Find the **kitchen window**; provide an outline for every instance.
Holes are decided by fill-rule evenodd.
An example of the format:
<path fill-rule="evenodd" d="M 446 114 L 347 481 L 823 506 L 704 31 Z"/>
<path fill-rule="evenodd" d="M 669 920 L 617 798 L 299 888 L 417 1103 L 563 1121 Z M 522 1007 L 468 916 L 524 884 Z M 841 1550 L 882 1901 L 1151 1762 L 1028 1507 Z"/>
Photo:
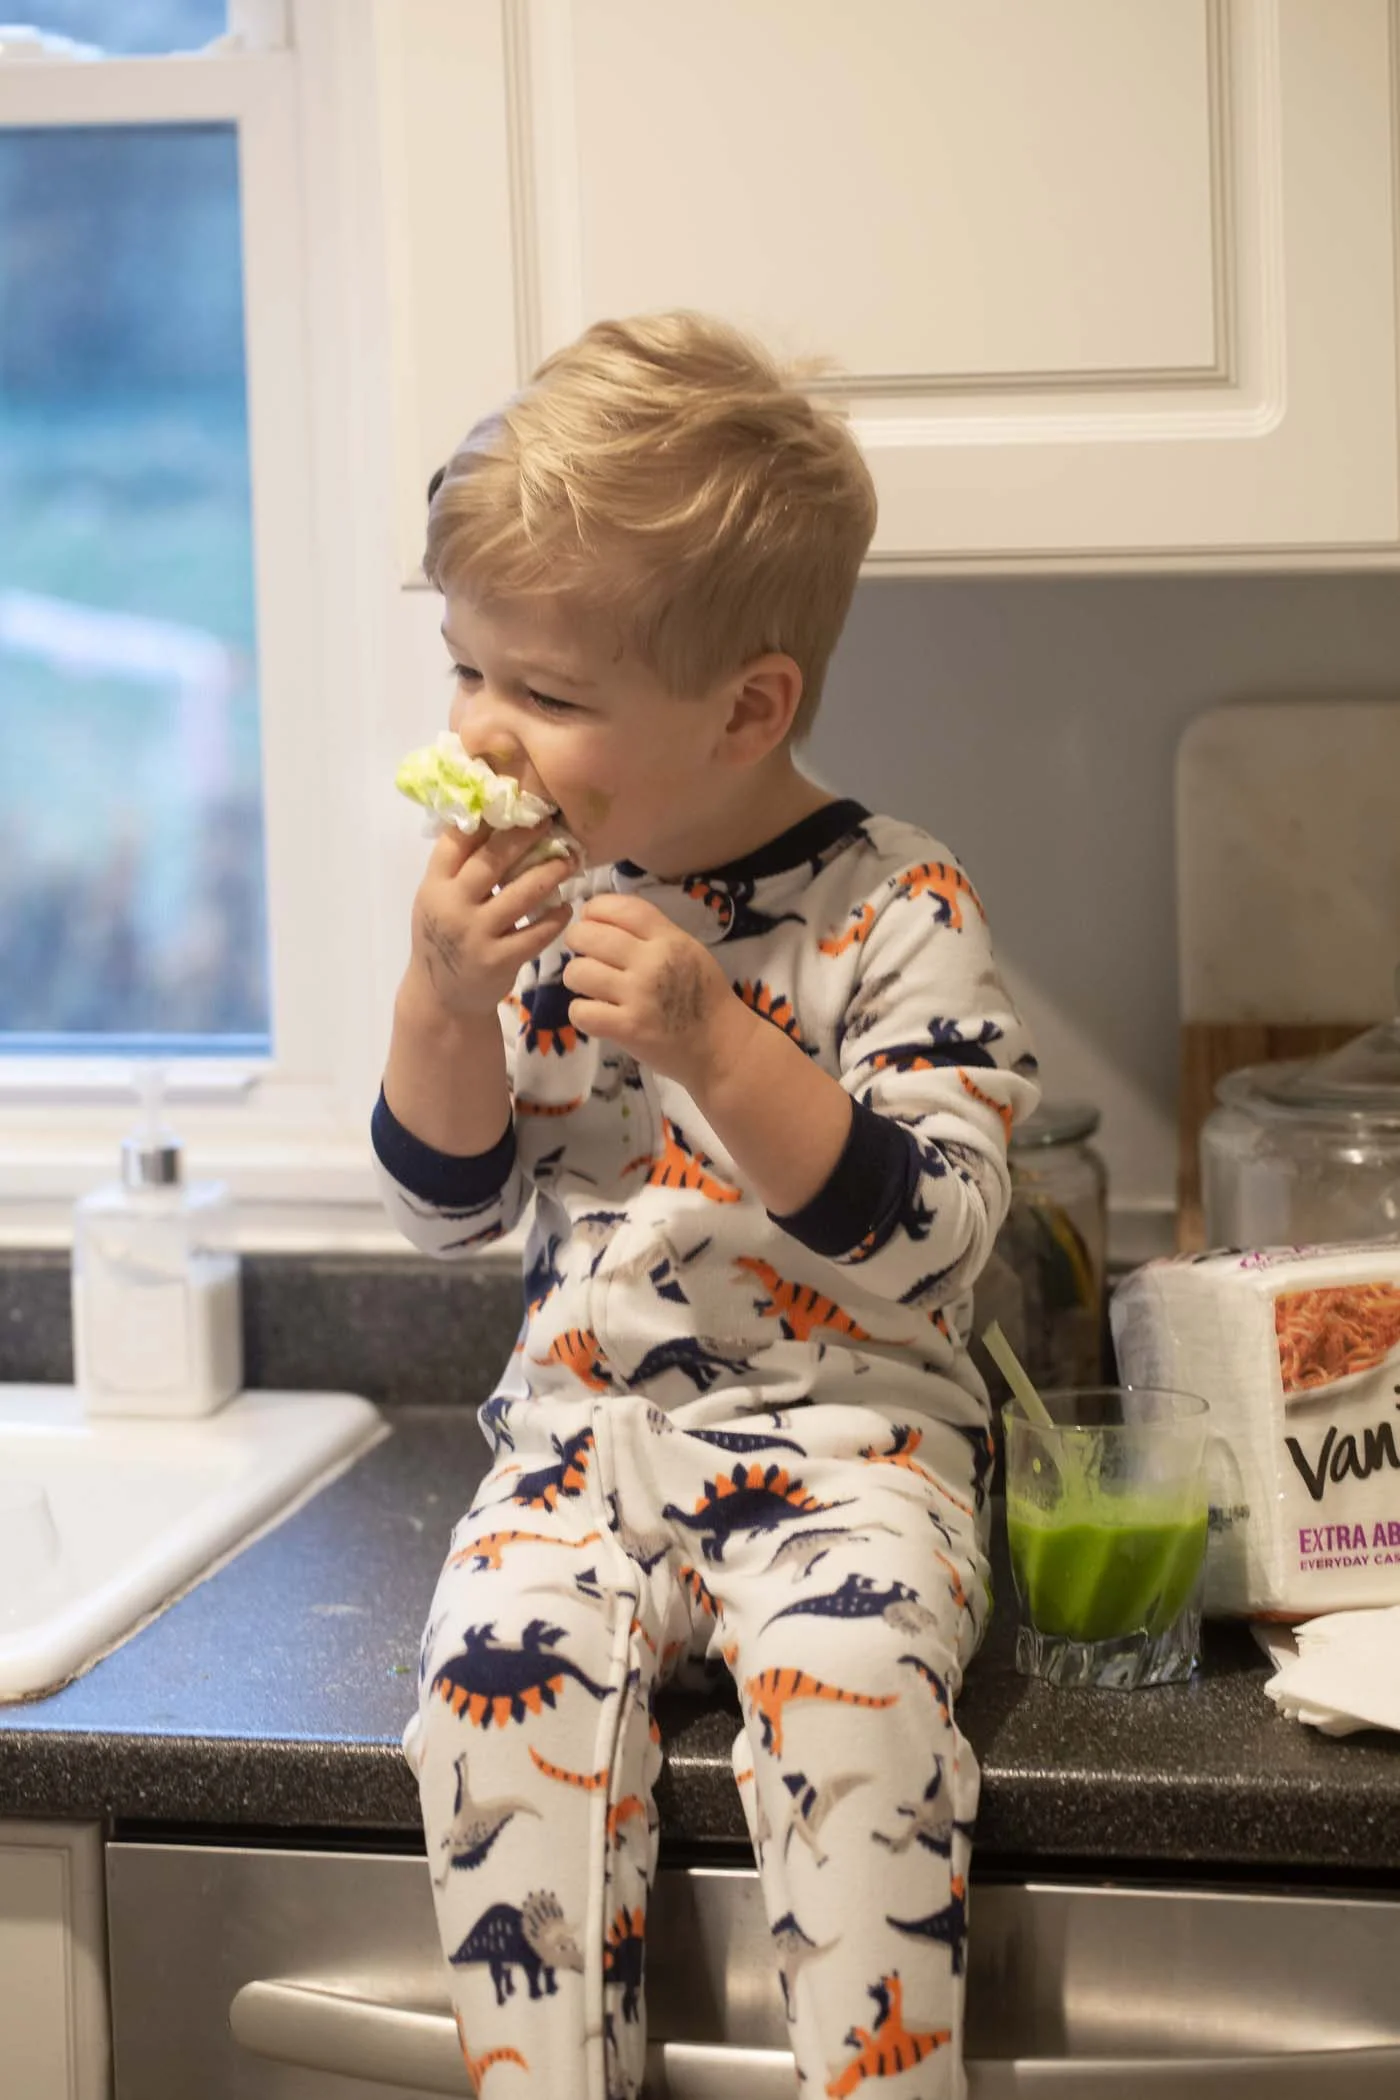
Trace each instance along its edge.
<path fill-rule="evenodd" d="M 0 30 L 0 1053 L 0 1243 L 62 1241 L 74 1195 L 109 1174 L 134 1109 L 134 1066 L 158 1061 L 193 1172 L 226 1174 L 247 1219 L 314 1240 L 337 1236 L 327 1221 L 359 1217 L 376 1227 L 365 1132 L 378 1055 L 366 931 L 367 856 L 337 846 L 364 797 L 367 754 L 347 728 L 331 625 L 355 621 L 357 544 L 347 520 L 365 511 L 344 413 L 355 367 L 343 311 L 357 297 L 345 224 L 355 185 L 339 178 L 356 150 L 346 97 L 372 33 L 369 0 L 18 0 L 19 30 Z"/>

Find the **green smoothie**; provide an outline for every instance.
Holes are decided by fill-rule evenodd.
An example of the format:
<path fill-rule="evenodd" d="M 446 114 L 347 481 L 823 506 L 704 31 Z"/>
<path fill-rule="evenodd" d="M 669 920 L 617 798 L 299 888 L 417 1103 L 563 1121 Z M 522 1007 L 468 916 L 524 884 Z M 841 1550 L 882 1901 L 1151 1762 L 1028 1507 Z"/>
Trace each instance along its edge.
<path fill-rule="evenodd" d="M 1184 1515 L 1164 1511 L 1161 1504 L 1080 1494 L 1069 1496 L 1051 1513 L 1031 1503 L 1008 1498 L 1006 1519 L 1015 1584 L 1034 1625 L 1041 1633 L 1087 1643 L 1121 1638 L 1143 1629 L 1152 1636 L 1166 1631 L 1189 1602 L 1207 1547 L 1207 1513 L 1203 1507 Z"/>

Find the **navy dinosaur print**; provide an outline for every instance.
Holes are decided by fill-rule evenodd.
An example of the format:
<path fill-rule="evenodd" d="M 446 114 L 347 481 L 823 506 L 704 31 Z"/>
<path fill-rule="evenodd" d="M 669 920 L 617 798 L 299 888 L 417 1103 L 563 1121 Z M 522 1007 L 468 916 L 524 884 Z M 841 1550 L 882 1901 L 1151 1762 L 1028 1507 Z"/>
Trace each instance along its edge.
<path fill-rule="evenodd" d="M 805 1456 L 805 1447 L 793 1439 L 777 1435 L 765 1435 L 758 1433 L 711 1429 L 689 1428 L 684 1433 L 692 1439 L 703 1442 L 736 1455 L 768 1449 L 786 1449 Z"/>
<path fill-rule="evenodd" d="M 945 1287 L 960 1266 L 961 1262 L 954 1262 L 920 1277 L 897 1297 L 899 1304 L 918 1308 L 922 1301 L 936 1294 L 946 1295 Z"/>
<path fill-rule="evenodd" d="M 568 1148 L 564 1142 L 546 1152 L 543 1152 L 531 1162 L 530 1173 L 537 1186 L 550 1187 L 563 1169 Z M 570 1173 L 574 1180 L 596 1187 L 598 1183 L 595 1175 L 584 1170 L 575 1159 L 570 1164 Z"/>
<path fill-rule="evenodd" d="M 917 1594 L 910 1586 L 896 1579 L 883 1588 L 878 1587 L 874 1578 L 856 1573 L 847 1575 L 835 1591 L 803 1599 L 774 1614 L 764 1622 L 765 1629 L 780 1619 L 796 1615 L 807 1615 L 846 1619 L 883 1616 L 892 1605 L 919 1602 Z"/>
<path fill-rule="evenodd" d="M 805 1963 L 829 1951 L 838 1942 L 815 1943 L 800 1925 L 794 1912 L 788 1910 L 770 1928 L 778 1958 L 779 1979 L 783 1994 L 785 2015 L 791 2021 L 794 2011 L 794 1987 L 799 1973 Z"/>
<path fill-rule="evenodd" d="M 528 1895 L 521 1907 L 502 1901 L 485 1910 L 449 1959 L 454 1966 L 488 1965 L 499 2006 L 514 1992 L 513 1969 L 518 1966 L 524 1971 L 532 2000 L 557 1991 L 555 1969 L 561 1967 L 582 1972 L 584 1964 L 582 1951 L 565 1922 L 557 1898 L 545 1890 Z"/>
<path fill-rule="evenodd" d="M 497 1642 L 491 1622 L 466 1630 L 463 1651 L 449 1658 L 433 1675 L 429 1695 L 440 1697 L 455 1713 L 481 1729 L 523 1722 L 527 1715 L 555 1705 L 566 1678 L 573 1678 L 598 1701 L 609 1696 L 609 1688 L 596 1683 L 567 1657 L 551 1652 L 565 1631 L 536 1618 L 525 1627 L 520 1645 Z"/>
<path fill-rule="evenodd" d="M 935 1754 L 933 1772 L 918 1802 L 896 1803 L 896 1814 L 907 1819 L 905 1826 L 894 1836 L 877 1829 L 871 1832 L 872 1839 L 894 1853 L 904 1853 L 913 1842 L 945 1859 L 951 1859 L 953 1837 L 960 1836 L 970 1843 L 974 1832 L 974 1821 L 957 1819 L 942 1803 L 945 1787 L 944 1759 Z"/>
<path fill-rule="evenodd" d="M 621 1985 L 621 2012 L 625 2022 L 636 2022 L 640 2015 L 640 1996 L 643 1980 L 645 1945 L 644 1915 L 641 1909 L 620 1909 L 608 1930 L 604 1946 L 604 1983 Z"/>
<path fill-rule="evenodd" d="M 765 935 L 784 923 L 804 924 L 803 915 L 796 911 L 774 915 L 761 912 L 752 907 L 757 884 L 752 880 L 740 879 L 722 882 L 712 882 L 702 876 L 686 880 L 683 885 L 686 894 L 703 903 L 719 923 L 722 940 L 745 940 Z"/>
<path fill-rule="evenodd" d="M 910 1043 L 885 1045 L 868 1060 L 871 1070 L 891 1070 L 902 1073 L 930 1070 L 941 1066 L 994 1067 L 996 1062 L 989 1052 L 975 1045 L 941 1046 L 925 1040 L 916 1040 Z"/>
<path fill-rule="evenodd" d="M 857 993 L 858 1003 L 848 1006 L 836 1020 L 834 1034 L 838 1057 L 843 1056 L 847 1044 L 868 1034 L 880 1025 L 890 999 L 899 995 L 903 980 L 898 972 L 892 972 L 866 979 Z"/>
<path fill-rule="evenodd" d="M 588 1465 L 593 1452 L 593 1435 L 591 1429 L 583 1429 L 565 1441 L 553 1436 L 551 1441 L 558 1456 L 557 1462 L 520 1475 L 503 1501 L 527 1507 L 554 1509 L 561 1499 L 574 1499 L 584 1491 Z"/>
<path fill-rule="evenodd" d="M 679 1336 L 657 1345 L 647 1352 L 630 1376 L 629 1383 L 635 1390 L 671 1371 L 678 1371 L 693 1384 L 698 1394 L 704 1394 L 726 1376 L 742 1377 L 749 1369 L 744 1359 L 713 1354 L 697 1336 Z"/>
<path fill-rule="evenodd" d="M 504 1448 L 515 1449 L 515 1439 L 508 1422 L 511 1401 L 503 1395 L 495 1395 L 482 1404 L 478 1411 L 478 1421 L 489 1441 L 494 1453 L 498 1453 Z"/>
<path fill-rule="evenodd" d="M 522 991 L 515 1003 L 523 1014 L 522 1044 L 528 1054 L 567 1056 L 589 1038 L 570 1021 L 570 1007 L 573 996 L 560 977 L 548 979 Z"/>
<path fill-rule="evenodd" d="M 930 1039 L 939 1046 L 954 1046 L 964 1049 L 982 1047 L 1004 1040 L 1005 1031 L 995 1021 L 984 1019 L 975 1037 L 968 1037 L 963 1031 L 960 1022 L 955 1018 L 936 1016 L 929 1021 Z"/>
<path fill-rule="evenodd" d="M 995 1463 L 995 1446 L 991 1431 L 983 1424 L 972 1426 L 950 1422 L 947 1426 L 954 1430 L 967 1443 L 972 1455 L 974 1501 L 979 1510 L 985 1501 L 986 1485 Z"/>
<path fill-rule="evenodd" d="M 950 1949 L 953 1973 L 959 1976 L 963 1971 L 966 1937 L 966 1887 L 964 1877 L 955 1874 L 950 1880 L 951 1898 L 946 1906 L 919 1920 L 903 1920 L 887 1915 L 886 1922 L 907 1936 L 925 1938 L 944 1945 Z"/>
<path fill-rule="evenodd" d="M 807 1493 L 800 1480 L 792 1480 L 776 1463 L 765 1470 L 739 1463 L 728 1476 L 722 1475 L 711 1481 L 690 1514 L 671 1504 L 664 1505 L 663 1514 L 687 1529 L 701 1533 L 702 1555 L 713 1564 L 723 1563 L 725 1541 L 742 1531 L 751 1535 L 773 1531 L 783 1524 L 811 1516 L 825 1515 L 847 1505 L 849 1499 L 823 1504 Z"/>
<path fill-rule="evenodd" d="M 951 1707 L 945 1680 L 921 1657 L 914 1654 L 905 1654 L 898 1659 L 900 1663 L 912 1667 L 928 1684 L 943 1719 L 947 1722 L 951 1720 Z"/>
<path fill-rule="evenodd" d="M 551 1292 L 559 1287 L 563 1280 L 563 1273 L 557 1262 L 558 1253 L 565 1236 L 552 1234 L 546 1240 L 539 1253 L 526 1269 L 524 1277 L 524 1299 L 528 1314 L 532 1314 L 542 1306 Z"/>

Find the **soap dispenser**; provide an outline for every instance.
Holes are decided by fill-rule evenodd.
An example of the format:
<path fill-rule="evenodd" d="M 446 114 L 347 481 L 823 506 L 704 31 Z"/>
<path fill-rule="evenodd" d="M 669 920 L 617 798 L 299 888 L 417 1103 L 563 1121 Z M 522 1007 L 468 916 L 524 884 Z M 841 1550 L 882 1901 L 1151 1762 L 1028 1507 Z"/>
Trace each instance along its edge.
<path fill-rule="evenodd" d="M 183 1181 L 181 1144 L 161 1120 L 162 1073 L 148 1066 L 135 1075 L 143 1107 L 141 1126 L 122 1143 L 120 1180 L 80 1197 L 74 1212 L 72 1299 L 76 1382 L 89 1414 L 207 1416 L 242 1387 L 241 1276 L 228 1191 L 223 1183 Z"/>

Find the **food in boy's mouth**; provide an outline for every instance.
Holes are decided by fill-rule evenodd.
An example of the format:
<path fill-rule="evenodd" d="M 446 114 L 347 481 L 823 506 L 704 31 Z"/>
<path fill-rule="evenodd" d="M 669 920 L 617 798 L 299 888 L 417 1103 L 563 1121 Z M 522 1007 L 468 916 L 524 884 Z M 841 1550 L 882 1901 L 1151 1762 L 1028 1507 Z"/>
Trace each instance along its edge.
<path fill-rule="evenodd" d="M 557 821 L 557 810 L 539 797 L 521 789 L 513 778 L 497 773 L 486 760 L 469 756 L 455 731 L 440 731 L 434 744 L 409 752 L 400 763 L 394 776 L 397 790 L 426 809 L 433 834 L 452 826 L 470 836 L 484 824 L 491 830 L 525 829 L 549 823 L 549 828 L 523 855 L 512 874 L 549 858 L 582 857 L 576 843 Z"/>

